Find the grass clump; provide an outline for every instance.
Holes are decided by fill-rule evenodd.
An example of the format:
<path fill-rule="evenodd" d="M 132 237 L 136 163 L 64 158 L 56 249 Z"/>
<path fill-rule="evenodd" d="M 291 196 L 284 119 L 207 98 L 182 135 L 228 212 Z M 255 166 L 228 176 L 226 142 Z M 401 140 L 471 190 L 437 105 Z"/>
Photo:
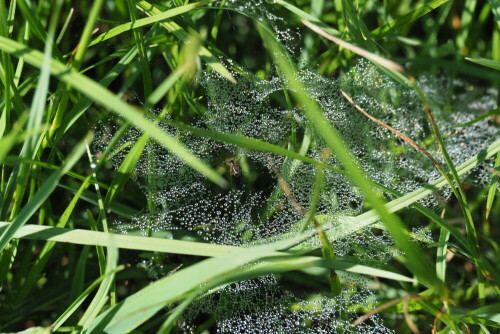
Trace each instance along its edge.
<path fill-rule="evenodd" d="M 0 76 L 2 80 L 0 127 L 0 217 L 0 332 L 11 332 L 33 327 L 47 331 L 103 332 L 360 333 L 474 332 L 489 333 L 500 327 L 497 314 L 500 276 L 497 236 L 500 207 L 497 200 L 500 157 L 498 110 L 499 16 L 492 2 L 459 4 L 441 0 L 391 3 L 335 1 L 172 1 L 83 2 L 18 0 L 7 4 L 0 0 Z"/>

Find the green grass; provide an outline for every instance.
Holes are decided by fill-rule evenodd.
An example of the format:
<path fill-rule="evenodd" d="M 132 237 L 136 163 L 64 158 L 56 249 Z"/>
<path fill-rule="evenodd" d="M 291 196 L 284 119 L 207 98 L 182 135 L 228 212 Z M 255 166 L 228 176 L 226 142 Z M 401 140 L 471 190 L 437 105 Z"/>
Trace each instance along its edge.
<path fill-rule="evenodd" d="M 500 149 L 498 110 L 500 74 L 500 25 L 498 4 L 494 1 L 342 1 L 271 1 L 258 4 L 227 1 L 66 1 L 0 0 L 0 332 L 17 332 L 33 326 L 56 332 L 109 333 L 178 333 L 191 326 L 196 333 L 215 332 L 227 319 L 216 312 L 229 312 L 235 319 L 245 313 L 255 318 L 244 291 L 234 292 L 232 283 L 274 277 L 281 290 L 295 295 L 293 301 L 281 299 L 277 307 L 261 301 L 277 297 L 261 286 L 256 295 L 261 307 L 272 307 L 281 319 L 307 313 L 301 326 L 313 332 L 320 315 L 335 311 L 333 330 L 358 332 L 363 314 L 375 314 L 386 327 L 399 333 L 434 332 L 495 333 L 500 327 L 500 245 L 500 202 L 498 196 Z M 393 133 L 383 139 L 362 137 L 375 125 L 352 109 L 354 140 L 322 105 L 321 78 L 337 78 L 330 88 L 339 96 L 332 105 L 348 104 L 341 96 L 340 89 L 363 90 L 346 84 L 362 56 L 371 61 L 381 77 L 364 77 L 367 86 L 391 82 L 376 98 L 395 107 L 413 97 L 414 124 L 425 123 L 416 141 L 440 160 L 438 176 L 402 193 L 394 180 L 373 180 L 377 166 L 368 166 L 368 157 L 354 143 L 358 136 L 370 150 L 412 160 L 411 167 L 435 169 L 426 156 L 399 142 Z M 448 130 L 444 118 L 460 114 L 418 80 L 421 76 L 442 85 L 442 96 L 451 94 L 442 77 L 467 82 L 456 98 L 469 94 L 473 87 L 498 99 Z M 202 214 L 206 191 L 214 198 L 237 198 L 243 202 L 231 208 L 232 226 L 219 227 L 216 220 Z M 483 149 L 465 156 L 457 163 L 450 136 L 490 130 Z M 186 205 L 179 207 L 171 196 L 161 200 L 163 188 L 191 182 L 204 188 L 186 187 Z M 390 254 L 390 260 L 376 262 L 374 250 L 355 237 L 365 233 L 393 241 L 380 244 L 382 254 Z M 215 105 L 242 98 L 250 92 L 248 103 L 257 111 L 243 116 Z M 334 194 L 332 180 L 360 195 L 345 202 Z M 432 209 L 418 201 L 448 191 L 452 195 Z M 482 183 L 472 184 L 465 176 L 482 169 Z M 236 158 L 243 175 L 234 175 L 226 161 Z M 413 175 L 394 168 L 393 177 L 404 182 Z M 433 235 L 432 241 L 418 236 L 412 229 L 421 228 Z M 209 203 L 215 211 L 229 208 L 221 200 Z M 217 234 L 227 234 L 237 242 L 220 243 Z M 356 303 L 350 298 L 369 290 L 371 295 Z M 179 221 L 165 222 L 170 212 L 180 212 Z M 398 72 L 383 59 L 396 61 L 405 68 Z M 350 240 L 351 254 L 335 254 Z M 271 315 L 265 320 L 279 333 L 279 324 Z M 228 328 L 250 331 L 238 320 Z M 340 46 L 329 41 L 328 34 L 344 41 Z M 309 29 L 311 24 L 326 32 L 322 36 Z M 287 223 L 276 218 L 289 209 Z M 223 126 L 241 120 L 237 129 Z M 470 102 L 482 106 L 483 95 Z M 273 116 L 264 122 L 259 117 L 268 112 Z M 254 128 L 267 130 L 252 137 Z M 282 131 L 287 134 L 275 140 L 274 134 Z M 316 73 L 312 81 L 303 73 Z M 203 303 L 214 309 L 204 312 Z"/>

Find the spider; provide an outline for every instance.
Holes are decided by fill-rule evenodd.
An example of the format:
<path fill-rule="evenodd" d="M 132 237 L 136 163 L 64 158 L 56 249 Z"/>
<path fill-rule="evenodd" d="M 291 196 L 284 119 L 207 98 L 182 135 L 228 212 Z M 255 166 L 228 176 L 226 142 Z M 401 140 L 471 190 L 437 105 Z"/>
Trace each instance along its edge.
<path fill-rule="evenodd" d="M 236 177 L 241 175 L 241 169 L 239 163 L 233 158 L 226 160 L 226 163 L 229 168 L 229 171 L 231 175 Z"/>

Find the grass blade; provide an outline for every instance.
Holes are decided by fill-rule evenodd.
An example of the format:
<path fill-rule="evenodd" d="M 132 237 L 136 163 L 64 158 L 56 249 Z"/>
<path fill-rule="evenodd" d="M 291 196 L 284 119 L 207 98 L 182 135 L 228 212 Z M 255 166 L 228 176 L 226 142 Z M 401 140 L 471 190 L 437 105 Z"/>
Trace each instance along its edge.
<path fill-rule="evenodd" d="M 423 16 L 427 14 L 433 10 L 449 2 L 449 0 L 432 0 L 419 7 L 408 13 L 390 22 L 371 31 L 372 37 L 376 39 L 380 39 L 384 37 L 389 34 L 394 33 L 399 29 L 417 20 Z"/>
<path fill-rule="evenodd" d="M 497 70 L 500 70 L 500 62 L 498 61 L 483 58 L 475 57 L 465 57 L 465 59 L 471 62 L 490 68 Z"/>
<path fill-rule="evenodd" d="M 154 23 L 161 22 L 167 19 L 186 13 L 216 0 L 206 0 L 204 1 L 197 2 L 177 7 L 161 12 L 146 18 L 140 19 L 123 24 L 115 27 L 101 34 L 90 42 L 89 46 L 92 46 L 117 36 L 125 32 L 138 28 L 154 24 Z"/>

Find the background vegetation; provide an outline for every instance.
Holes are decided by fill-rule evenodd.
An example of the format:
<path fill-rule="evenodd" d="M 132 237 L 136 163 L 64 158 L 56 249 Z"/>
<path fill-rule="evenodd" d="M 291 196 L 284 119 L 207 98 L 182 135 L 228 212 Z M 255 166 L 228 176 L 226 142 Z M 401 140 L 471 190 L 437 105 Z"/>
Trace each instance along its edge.
<path fill-rule="evenodd" d="M 62 331 L 123 333 L 128 332 L 305 332 L 495 332 L 500 326 L 500 269 L 498 184 L 500 159 L 498 92 L 500 63 L 500 6 L 497 1 L 322 1 L 134 1 L 0 0 L 0 75 L 2 83 L 0 129 L 0 332 L 13 332 L 36 326 L 41 332 Z M 231 203 L 230 219 L 217 213 L 219 208 Z M 476 105 L 469 115 L 454 108 Z M 384 130 L 384 122 L 408 135 Z M 475 166 L 476 181 L 463 178 Z M 395 165 L 383 164 L 385 151 Z M 375 116 L 371 121 L 354 108 Z M 333 112 L 338 104 L 345 108 L 339 115 Z"/>

